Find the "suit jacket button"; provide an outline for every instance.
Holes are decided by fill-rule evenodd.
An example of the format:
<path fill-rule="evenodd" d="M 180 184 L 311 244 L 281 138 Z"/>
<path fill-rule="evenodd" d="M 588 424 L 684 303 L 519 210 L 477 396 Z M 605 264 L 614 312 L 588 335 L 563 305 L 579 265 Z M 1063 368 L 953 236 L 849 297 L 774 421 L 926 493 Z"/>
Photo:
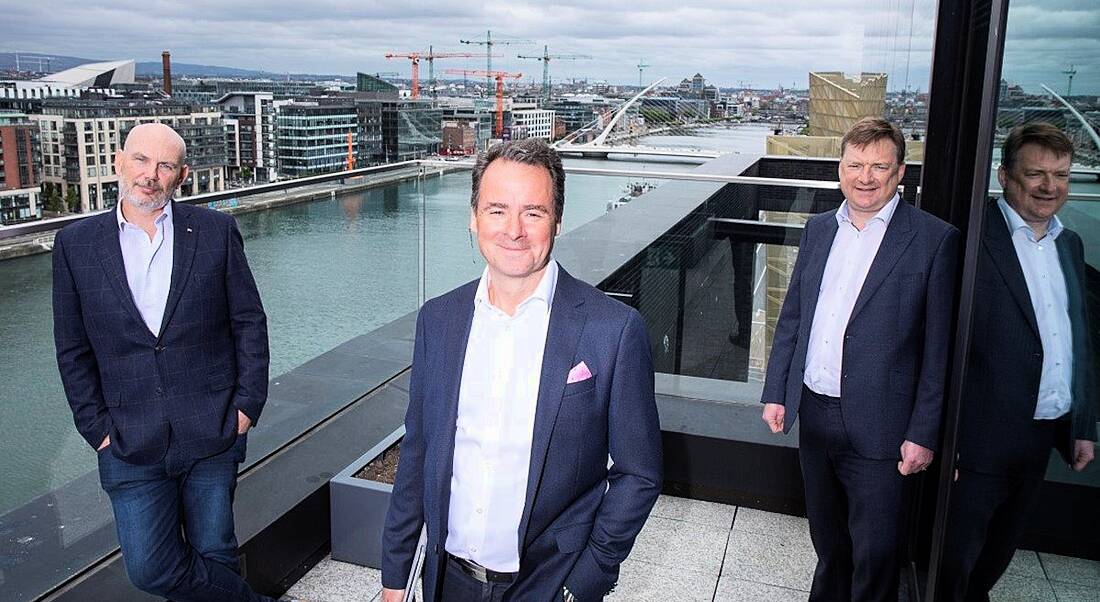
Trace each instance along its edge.
<path fill-rule="evenodd" d="M 162 388 L 158 387 L 155 391 L 157 395 L 161 395 L 163 392 Z"/>

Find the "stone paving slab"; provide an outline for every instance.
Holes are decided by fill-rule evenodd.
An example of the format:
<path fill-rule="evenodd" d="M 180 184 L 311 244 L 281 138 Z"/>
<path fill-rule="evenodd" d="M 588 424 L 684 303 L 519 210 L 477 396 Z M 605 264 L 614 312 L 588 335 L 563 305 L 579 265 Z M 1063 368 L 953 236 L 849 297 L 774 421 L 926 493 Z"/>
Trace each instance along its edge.
<path fill-rule="evenodd" d="M 660 496 L 651 513 L 650 517 L 659 517 L 695 523 L 722 528 L 728 530 L 733 523 L 737 508 L 729 505 L 669 496 Z"/>
<path fill-rule="evenodd" d="M 621 602 L 676 601 L 768 602 L 800 602 L 807 599 L 816 560 L 804 518 L 675 497 L 661 495 L 629 558 L 621 565 L 619 583 L 607 600 Z M 991 593 L 992 602 L 1100 602 L 1100 563 L 1020 549 L 1002 580 Z M 288 595 L 306 602 L 373 602 L 380 599 L 381 583 L 379 571 L 325 558 L 289 591 Z"/>
<path fill-rule="evenodd" d="M 725 573 L 720 580 L 714 598 L 714 602 L 806 602 L 809 592 L 786 588 L 733 577 Z"/>
<path fill-rule="evenodd" d="M 699 573 L 708 577 L 718 577 L 722 568 L 722 561 L 729 534 L 729 528 L 718 527 L 659 517 L 651 516 L 639 535 L 629 558 L 678 570 Z"/>
<path fill-rule="evenodd" d="M 1100 562 L 1040 552 L 1039 556 L 1047 577 L 1052 581 L 1084 586 L 1100 592 Z"/>
<path fill-rule="evenodd" d="M 991 602 L 1057 602 L 1051 583 L 1045 579 L 1035 579 L 1006 573 L 990 593 Z"/>
<path fill-rule="evenodd" d="M 612 593 L 604 599 L 610 602 L 661 602 L 672 600 L 687 602 L 712 602 L 718 579 L 717 575 L 711 576 L 650 563 L 634 559 L 633 555 L 621 564 L 618 584 Z"/>

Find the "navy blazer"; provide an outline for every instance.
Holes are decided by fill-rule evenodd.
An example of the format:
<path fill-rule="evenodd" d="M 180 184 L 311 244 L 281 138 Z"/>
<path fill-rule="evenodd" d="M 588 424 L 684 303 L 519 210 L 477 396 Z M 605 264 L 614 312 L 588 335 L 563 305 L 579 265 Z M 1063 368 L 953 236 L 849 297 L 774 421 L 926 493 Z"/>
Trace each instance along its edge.
<path fill-rule="evenodd" d="M 184 459 L 204 458 L 227 449 L 235 440 L 238 408 L 256 423 L 266 399 L 268 382 L 268 345 L 265 313 L 243 250 L 242 239 L 233 217 L 204 208 L 173 202 L 174 246 L 170 288 L 160 333 L 154 336 L 143 321 L 130 293 L 121 250 L 116 211 L 108 211 L 67 226 L 56 234 L 53 253 L 53 303 L 55 343 L 60 374 L 78 431 L 94 449 L 110 434 L 109 450 L 118 457 L 135 464 L 152 464 L 163 458 L 170 445 Z"/>
<path fill-rule="evenodd" d="M 1033 426 L 1041 377 L 1043 353 L 1036 317 L 1027 285 L 1004 215 L 996 202 L 987 205 L 977 266 L 972 334 L 959 429 L 958 466 L 977 472 L 1039 477 L 1045 473 L 1050 455 L 1048 441 Z M 1065 461 L 1072 464 L 1075 439 L 1097 440 L 1096 417 L 1095 357 L 1092 353 L 1085 305 L 1085 266 L 1082 240 L 1073 230 L 1064 229 L 1055 241 L 1066 286 L 1073 341 L 1071 430 L 1056 446 Z"/>
<path fill-rule="evenodd" d="M 560 270 L 550 316 L 536 410 L 526 499 L 517 538 L 520 560 L 519 577 L 504 595 L 506 600 L 558 600 L 566 583 L 579 600 L 601 599 L 616 582 L 620 563 L 626 558 L 661 490 L 662 462 L 660 432 L 654 396 L 654 379 L 646 331 L 639 313 Z M 427 524 L 428 542 L 423 581 L 426 600 L 438 600 L 449 523 L 448 514 L 460 382 L 478 282 L 473 281 L 423 305 L 418 317 L 405 437 L 383 537 L 382 585 L 401 590 L 405 585 L 421 526 Z M 567 385 L 568 372 L 583 360 L 594 377 Z M 608 469 L 608 454 L 615 463 Z"/>
<path fill-rule="evenodd" d="M 905 439 L 936 451 L 938 443 L 954 301 L 959 234 L 953 226 L 900 200 L 858 296 L 845 331 L 841 381 L 841 406 L 845 430 L 856 453 L 870 459 L 900 459 L 900 447 Z M 814 216 L 806 224 L 784 304 L 777 323 L 761 401 L 785 405 L 785 433 L 792 429 L 800 405 L 809 338 L 825 267 L 838 227 L 835 210 Z"/>

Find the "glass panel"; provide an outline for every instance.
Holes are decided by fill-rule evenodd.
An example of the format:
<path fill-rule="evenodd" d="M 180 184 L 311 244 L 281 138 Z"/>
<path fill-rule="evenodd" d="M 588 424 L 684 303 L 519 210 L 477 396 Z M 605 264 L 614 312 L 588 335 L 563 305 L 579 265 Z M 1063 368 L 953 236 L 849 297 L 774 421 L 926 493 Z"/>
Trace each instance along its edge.
<path fill-rule="evenodd" d="M 216 203 L 220 207 L 235 206 L 247 256 L 268 316 L 272 382 L 261 428 L 251 436 L 249 463 L 339 409 L 331 405 L 342 378 L 339 358 L 318 362 L 315 358 L 418 308 L 419 266 L 418 224 L 422 199 L 415 180 L 322 196 L 320 200 L 265 207 L 263 203 L 274 198 L 319 196 L 316 188 L 298 189 Z M 0 422 L 5 428 L 3 463 L 4 486 L 0 490 L 0 530 L 8 534 L 4 554 L 15 563 L 0 569 L 0 580 L 15 599 L 25 599 L 57 582 L 51 572 L 57 565 L 82 567 L 117 548 L 109 505 L 97 482 L 95 455 L 74 428 L 54 359 L 51 306 L 51 255 L 39 254 L 0 262 L 0 310 L 6 318 L 0 324 L 0 363 L 7 367 L 0 383 Z M 313 396 L 286 396 L 279 385 L 300 386 L 303 379 L 313 383 Z M 354 348 L 345 353 L 369 353 Z M 245 208 L 254 202 L 258 212 Z M 364 371 L 355 366 L 353 377 Z"/>
<path fill-rule="evenodd" d="M 953 483 L 937 600 L 978 599 L 988 592 L 1034 592 L 1033 599 L 1094 599 L 1100 592 L 1100 529 L 1094 515 L 1100 495 L 1100 466 L 1091 460 L 1095 449 L 1098 392 L 1096 356 L 1100 300 L 1100 141 L 1096 129 L 1100 73 L 1096 23 L 1100 22 L 1100 7 L 1090 0 L 1030 0 L 1010 3 L 999 90 L 986 91 L 999 97 L 987 199 L 981 199 L 984 224 L 979 241 L 974 306 L 958 434 L 957 480 Z"/>

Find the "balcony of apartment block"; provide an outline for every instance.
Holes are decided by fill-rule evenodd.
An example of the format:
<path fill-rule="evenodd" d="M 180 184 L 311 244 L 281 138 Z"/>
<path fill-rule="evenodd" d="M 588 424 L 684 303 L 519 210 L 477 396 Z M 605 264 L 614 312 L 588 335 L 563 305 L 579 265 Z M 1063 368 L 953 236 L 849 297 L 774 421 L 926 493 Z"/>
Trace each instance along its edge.
<path fill-rule="evenodd" d="M 843 199 L 835 181 L 836 161 L 730 154 L 701 165 L 576 167 L 567 162 L 567 199 L 563 228 L 553 254 L 565 269 L 642 313 L 651 339 L 665 459 L 665 489 L 622 573 L 613 600 L 648 600 L 674 590 L 693 600 L 781 600 L 806 598 L 815 560 L 806 529 L 796 436 L 774 437 L 760 420 L 761 371 L 769 353 L 771 334 L 806 216 L 836 208 Z M 426 168 L 419 178 L 276 210 L 237 216 L 269 316 L 273 357 L 270 395 L 264 418 L 251 437 L 237 492 L 236 515 L 245 576 L 262 592 L 314 601 L 374 599 L 381 587 L 377 571 L 331 560 L 329 479 L 400 428 L 406 406 L 416 310 L 423 301 L 480 275 L 483 263 L 467 239 L 469 164 L 423 160 L 188 198 L 186 203 L 214 203 L 324 182 L 339 183 L 414 167 Z M 110 512 L 94 472 L 83 472 L 8 510 L 0 519 L 0 531 L 11 534 L 3 545 L 3 585 L 12 600 L 145 600 L 125 582 Z M 1094 568 L 1050 549 L 1021 552 L 1012 574 L 1035 584 Z M 625 185 L 643 180 L 657 187 L 609 211 Z M 907 202 L 917 199 L 921 165 L 912 164 L 902 184 Z M 65 408 L 58 385 L 36 402 Z M 48 364 L 49 341 L 39 341 L 42 361 Z"/>

